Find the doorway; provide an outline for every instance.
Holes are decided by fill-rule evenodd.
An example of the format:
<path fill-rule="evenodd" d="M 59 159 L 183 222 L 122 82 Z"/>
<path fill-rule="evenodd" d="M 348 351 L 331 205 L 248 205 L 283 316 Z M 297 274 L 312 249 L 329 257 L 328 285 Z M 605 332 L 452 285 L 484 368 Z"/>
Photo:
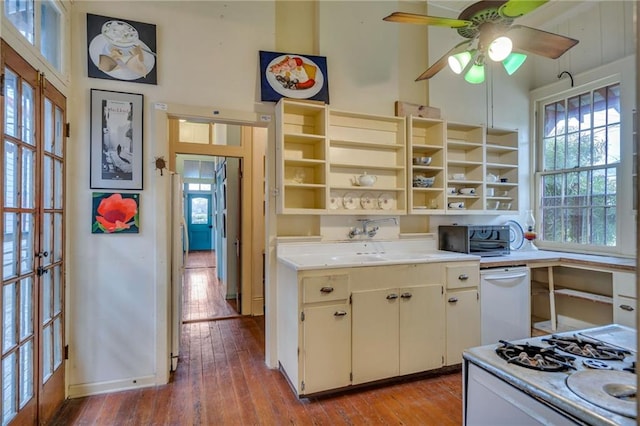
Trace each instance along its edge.
<path fill-rule="evenodd" d="M 208 321 L 237 317 L 242 308 L 241 289 L 241 269 L 240 242 L 242 233 L 240 220 L 241 180 L 242 162 L 240 158 L 177 154 L 176 159 L 176 171 L 181 175 L 183 183 L 184 215 L 188 234 L 182 292 L 182 323 Z"/>

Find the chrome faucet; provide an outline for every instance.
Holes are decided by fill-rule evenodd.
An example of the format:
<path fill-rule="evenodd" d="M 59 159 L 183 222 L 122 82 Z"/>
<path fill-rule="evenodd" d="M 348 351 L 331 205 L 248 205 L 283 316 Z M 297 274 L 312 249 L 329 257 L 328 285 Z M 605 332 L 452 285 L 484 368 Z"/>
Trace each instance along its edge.
<path fill-rule="evenodd" d="M 357 235 L 364 234 L 371 238 L 375 236 L 380 227 L 374 226 L 370 227 L 372 224 L 391 221 L 397 225 L 398 223 L 397 219 L 393 217 L 388 218 L 374 219 L 359 219 L 360 222 L 362 222 L 362 229 L 352 228 L 348 234 L 349 238 L 353 238 Z"/>

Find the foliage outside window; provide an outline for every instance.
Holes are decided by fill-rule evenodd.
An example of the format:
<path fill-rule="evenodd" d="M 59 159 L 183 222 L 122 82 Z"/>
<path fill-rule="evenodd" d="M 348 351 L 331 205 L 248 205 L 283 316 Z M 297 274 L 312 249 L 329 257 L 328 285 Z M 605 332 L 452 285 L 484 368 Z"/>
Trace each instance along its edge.
<path fill-rule="evenodd" d="M 621 148 L 620 134 L 621 122 L 620 84 L 616 83 L 555 100 L 542 106 L 542 129 L 538 176 L 540 184 L 539 211 L 541 215 L 541 236 L 543 240 L 563 244 L 613 247 L 617 246 L 617 195 Z"/>

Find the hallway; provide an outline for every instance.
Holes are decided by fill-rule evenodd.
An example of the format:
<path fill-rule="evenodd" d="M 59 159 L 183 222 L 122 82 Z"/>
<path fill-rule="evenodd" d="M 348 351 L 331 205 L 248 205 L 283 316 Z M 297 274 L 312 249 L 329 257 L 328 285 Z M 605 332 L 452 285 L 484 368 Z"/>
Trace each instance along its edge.
<path fill-rule="evenodd" d="M 226 299 L 226 286 L 218 280 L 217 276 L 215 251 L 191 251 L 188 256 L 185 267 L 182 307 L 182 317 L 183 323 L 205 321 L 233 317 L 237 316 L 235 299 Z"/>

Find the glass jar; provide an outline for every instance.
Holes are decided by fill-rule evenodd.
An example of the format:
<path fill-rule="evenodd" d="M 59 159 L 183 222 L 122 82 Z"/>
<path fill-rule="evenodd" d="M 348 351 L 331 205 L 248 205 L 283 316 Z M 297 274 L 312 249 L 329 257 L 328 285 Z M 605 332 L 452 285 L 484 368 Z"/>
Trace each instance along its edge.
<path fill-rule="evenodd" d="M 535 229 L 536 223 L 535 218 L 533 214 L 533 210 L 527 210 L 524 223 L 524 234 L 525 242 L 521 250 L 539 250 L 533 243 L 537 237 L 536 228 Z"/>

